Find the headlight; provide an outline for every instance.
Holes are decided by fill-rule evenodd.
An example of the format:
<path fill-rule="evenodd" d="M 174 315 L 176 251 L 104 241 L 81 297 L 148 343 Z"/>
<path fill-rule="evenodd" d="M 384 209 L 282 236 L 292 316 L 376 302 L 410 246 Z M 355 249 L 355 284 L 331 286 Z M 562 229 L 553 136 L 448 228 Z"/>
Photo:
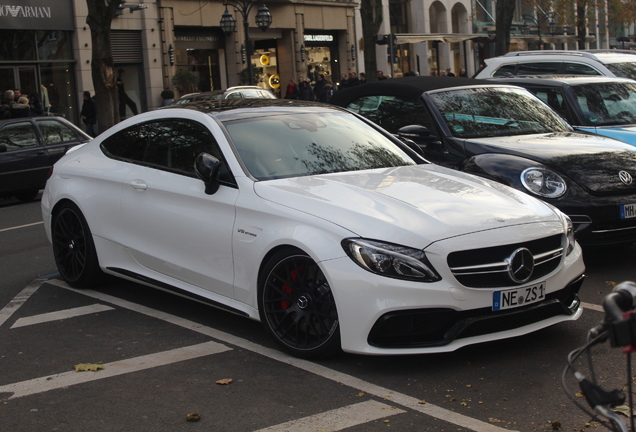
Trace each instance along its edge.
<path fill-rule="evenodd" d="M 395 278 L 423 282 L 433 282 L 441 279 L 428 260 L 424 252 L 420 250 L 403 246 L 378 241 L 362 239 L 346 239 L 341 242 L 344 249 L 351 259 L 363 268 L 373 273 Z"/>
<path fill-rule="evenodd" d="M 573 224 L 570 218 L 566 214 L 562 214 L 565 223 L 566 229 L 567 239 L 566 256 L 570 254 L 574 248 L 575 244 L 575 238 L 574 233 Z"/>
<path fill-rule="evenodd" d="M 550 198 L 557 198 L 565 194 L 567 187 L 565 180 L 553 171 L 544 168 L 532 167 L 524 170 L 521 174 L 520 178 L 524 187 L 530 192 L 541 197 Z"/>

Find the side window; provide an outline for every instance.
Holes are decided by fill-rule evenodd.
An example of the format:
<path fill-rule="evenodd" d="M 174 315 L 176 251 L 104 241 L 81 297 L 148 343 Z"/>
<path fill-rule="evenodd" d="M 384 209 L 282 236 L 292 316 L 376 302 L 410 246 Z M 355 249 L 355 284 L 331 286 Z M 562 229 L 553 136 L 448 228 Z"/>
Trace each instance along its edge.
<path fill-rule="evenodd" d="M 40 144 L 33 126 L 31 122 L 18 122 L 8 124 L 0 130 L 0 144 L 5 144 L 7 147 L 7 151 L 26 149 L 40 146 Z"/>
<path fill-rule="evenodd" d="M 592 67 L 584 64 L 574 63 L 569 63 L 565 62 L 565 73 L 575 75 L 602 75 L 601 73 Z"/>
<path fill-rule="evenodd" d="M 69 127 L 56 120 L 43 120 L 37 121 L 37 125 L 41 133 L 45 145 L 50 145 L 74 141 L 78 140 L 75 132 Z"/>
<path fill-rule="evenodd" d="M 240 99 L 244 97 L 241 92 L 237 91 L 235 92 L 229 93 L 226 97 L 226 99 Z"/>
<path fill-rule="evenodd" d="M 567 109 L 562 92 L 561 88 L 536 88 L 528 87 L 527 89 L 534 94 L 540 99 L 563 117 L 568 119 L 568 113 Z"/>
<path fill-rule="evenodd" d="M 515 75 L 553 75 L 559 73 L 559 68 L 562 62 L 538 62 L 534 63 L 520 63 L 517 71 Z"/>
<path fill-rule="evenodd" d="M 401 127 L 415 124 L 424 126 L 430 129 L 434 135 L 435 132 L 429 112 L 420 99 L 414 100 L 393 96 L 366 96 L 358 99 L 349 104 L 348 109 L 365 117 L 392 133 L 397 133 Z"/>
<path fill-rule="evenodd" d="M 150 139 L 153 132 L 151 126 L 147 123 L 133 126 L 117 133 L 102 142 L 101 146 L 102 150 L 108 157 L 134 163 L 143 163 L 145 151 L 147 144 Z"/>
<path fill-rule="evenodd" d="M 496 77 L 513 76 L 516 68 L 517 64 L 506 64 L 508 65 L 503 65 L 492 75 Z"/>
<path fill-rule="evenodd" d="M 199 154 L 205 152 L 214 156 L 222 162 L 225 162 L 223 156 L 213 136 L 207 128 L 199 123 L 190 120 L 180 119 L 166 119 L 136 125 L 110 137 L 101 144 L 107 155 L 122 160 L 189 176 L 195 177 L 194 166 L 194 161 Z M 221 171 L 221 180 L 231 181 L 231 176 L 225 166 Z"/>

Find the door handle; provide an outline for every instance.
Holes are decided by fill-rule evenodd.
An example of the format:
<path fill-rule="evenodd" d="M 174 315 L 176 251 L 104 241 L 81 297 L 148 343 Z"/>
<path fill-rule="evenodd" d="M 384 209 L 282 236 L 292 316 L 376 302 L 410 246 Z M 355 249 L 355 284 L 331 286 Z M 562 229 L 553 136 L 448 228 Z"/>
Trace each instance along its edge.
<path fill-rule="evenodd" d="M 146 190 L 148 186 L 147 185 L 144 181 L 140 180 L 136 179 L 138 180 L 133 180 L 130 182 L 130 186 L 134 189 L 137 190 Z"/>

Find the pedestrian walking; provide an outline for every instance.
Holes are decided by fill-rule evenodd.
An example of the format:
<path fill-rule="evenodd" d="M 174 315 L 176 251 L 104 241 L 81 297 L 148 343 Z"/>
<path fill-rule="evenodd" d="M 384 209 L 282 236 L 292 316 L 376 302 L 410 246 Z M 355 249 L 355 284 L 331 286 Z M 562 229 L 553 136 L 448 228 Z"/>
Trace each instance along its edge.
<path fill-rule="evenodd" d="M 129 98 L 125 91 L 124 86 L 124 80 L 123 80 L 125 73 L 125 69 L 119 69 L 117 78 L 116 83 L 118 89 L 119 99 L 119 110 L 120 120 L 126 119 L 126 106 L 128 106 L 134 115 L 138 114 L 136 103 Z"/>

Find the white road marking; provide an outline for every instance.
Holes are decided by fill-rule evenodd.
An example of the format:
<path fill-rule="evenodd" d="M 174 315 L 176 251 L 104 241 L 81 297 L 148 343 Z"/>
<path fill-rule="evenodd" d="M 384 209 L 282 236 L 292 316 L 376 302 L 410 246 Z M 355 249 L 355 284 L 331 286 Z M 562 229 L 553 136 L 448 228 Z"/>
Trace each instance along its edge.
<path fill-rule="evenodd" d="M 12 329 L 25 326 L 55 321 L 91 314 L 105 311 L 114 310 L 112 307 L 99 304 L 92 305 L 48 313 L 18 319 L 11 328 Z"/>
<path fill-rule="evenodd" d="M 405 395 L 308 361 L 290 356 L 280 351 L 268 348 L 218 330 L 172 315 L 102 293 L 90 290 L 78 290 L 70 287 L 61 280 L 51 279 L 48 283 L 106 302 L 156 318 L 211 337 L 306 371 L 364 392 L 368 394 L 390 400 L 393 404 L 400 405 L 453 424 L 478 432 L 515 432 L 514 430 L 502 428 L 440 407 L 429 403 L 420 404 L 420 399 Z"/>
<path fill-rule="evenodd" d="M 78 372 L 72 371 L 38 378 L 26 381 L 0 386 L 0 393 L 13 393 L 8 399 L 13 399 L 79 384 L 166 365 L 178 362 L 220 353 L 232 349 L 224 345 L 214 342 L 207 342 L 200 344 L 166 351 L 104 364 L 104 369 L 96 372 Z M 4 399 L 0 395 L 0 400 Z"/>
<path fill-rule="evenodd" d="M 601 312 L 604 312 L 604 310 L 602 306 L 594 304 L 583 302 L 581 303 L 584 308 L 593 310 Z"/>
<path fill-rule="evenodd" d="M 0 326 L 2 326 L 29 298 L 45 281 L 40 279 L 37 279 L 32 282 L 7 304 L 4 308 L 0 310 Z"/>
<path fill-rule="evenodd" d="M 18 226 L 2 229 L 0 229 L 0 233 L 1 232 L 12 230 L 19 229 L 32 226 L 43 224 L 43 221 L 39 222 Z"/>
<path fill-rule="evenodd" d="M 255 431 L 256 432 L 295 432 L 338 431 L 383 418 L 407 412 L 373 400 L 367 401 L 329 411 L 284 423 Z"/>

